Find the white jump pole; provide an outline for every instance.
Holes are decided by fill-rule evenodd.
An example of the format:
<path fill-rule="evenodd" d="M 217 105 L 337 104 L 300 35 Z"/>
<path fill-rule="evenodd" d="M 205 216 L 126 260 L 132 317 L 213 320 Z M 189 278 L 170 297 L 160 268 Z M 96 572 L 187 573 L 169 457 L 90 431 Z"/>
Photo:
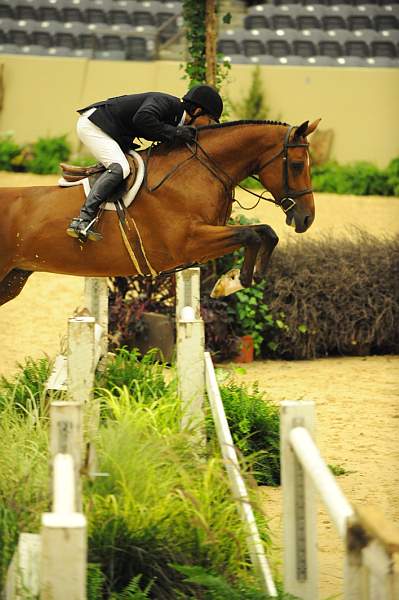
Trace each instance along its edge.
<path fill-rule="evenodd" d="M 247 543 L 253 566 L 258 575 L 262 588 L 268 596 L 273 598 L 278 596 L 269 565 L 265 554 L 244 480 L 241 474 L 239 463 L 225 413 L 210 354 L 205 351 L 206 379 L 208 396 L 218 439 L 233 495 L 237 503 L 238 510 L 247 530 Z"/>
<path fill-rule="evenodd" d="M 82 501 L 81 468 L 83 463 L 84 451 L 83 428 L 83 405 L 75 402 L 58 401 L 52 403 L 50 409 L 50 454 L 52 458 L 51 463 L 52 465 L 56 456 L 60 453 L 72 455 L 74 463 L 74 471 L 75 477 L 74 481 L 75 497 L 75 502 L 74 511 L 81 511 L 82 507 Z"/>
<path fill-rule="evenodd" d="M 107 356 L 108 348 L 108 291 L 107 278 L 86 277 L 85 280 L 84 292 L 85 298 L 85 305 L 91 314 L 95 319 L 96 323 L 102 328 L 100 348 L 101 348 L 101 356 Z"/>
<path fill-rule="evenodd" d="M 53 471 L 53 512 L 42 514 L 41 542 L 40 600 L 86 600 L 87 543 L 87 527 L 85 515 L 75 512 L 74 462 L 71 455 L 58 453 L 54 458 Z"/>
<path fill-rule="evenodd" d="M 316 495 L 308 474 L 303 468 L 295 454 L 290 441 L 290 433 L 293 428 L 298 426 L 305 427 L 312 435 L 314 431 L 314 403 L 309 401 L 298 402 L 284 401 L 281 405 L 280 434 L 281 473 L 283 495 L 283 550 L 284 572 L 284 587 L 285 591 L 305 600 L 317 600 L 319 596 L 319 585 L 317 543 L 317 524 Z"/>
<path fill-rule="evenodd" d="M 95 367 L 95 317 L 75 317 L 68 320 L 67 383 L 68 396 L 71 401 L 85 404 L 91 397 L 94 379 Z"/>
<path fill-rule="evenodd" d="M 205 341 L 204 324 L 200 316 L 200 268 L 191 268 L 176 274 L 176 321 L 177 325 L 176 358 L 179 395 L 183 404 L 182 427 L 199 427 L 202 432 L 200 438 L 204 438 L 204 405 L 205 383 L 204 351 Z"/>

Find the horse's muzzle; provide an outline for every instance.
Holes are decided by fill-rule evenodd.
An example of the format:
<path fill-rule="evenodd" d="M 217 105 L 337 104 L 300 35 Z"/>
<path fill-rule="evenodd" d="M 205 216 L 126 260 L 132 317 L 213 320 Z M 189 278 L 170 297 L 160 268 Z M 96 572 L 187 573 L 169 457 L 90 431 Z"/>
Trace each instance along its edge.
<path fill-rule="evenodd" d="M 295 233 L 303 233 L 307 231 L 312 224 L 314 220 L 314 214 L 307 212 L 300 211 L 296 206 L 286 213 L 286 224 L 290 226 L 295 228 Z"/>

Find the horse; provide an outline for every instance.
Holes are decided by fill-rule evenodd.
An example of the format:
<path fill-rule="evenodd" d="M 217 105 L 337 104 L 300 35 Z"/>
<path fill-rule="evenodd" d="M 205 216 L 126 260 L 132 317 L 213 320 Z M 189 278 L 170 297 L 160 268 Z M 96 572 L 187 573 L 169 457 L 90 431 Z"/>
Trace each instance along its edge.
<path fill-rule="evenodd" d="M 244 259 L 235 286 L 248 287 L 264 278 L 273 250 L 279 241 L 272 227 L 264 224 L 236 226 L 226 224 L 232 212 L 235 186 L 248 176 L 257 174 L 261 183 L 273 195 L 270 200 L 282 208 L 288 225 L 293 225 L 297 233 L 304 233 L 314 221 L 315 210 L 311 182 L 307 138 L 317 127 L 320 119 L 309 124 L 308 120 L 298 126 L 272 121 L 235 121 L 198 127 L 196 143 L 175 147 L 163 144 L 140 151 L 146 166 L 145 181 L 127 213 L 137 227 L 151 272 L 162 273 L 219 257 L 244 246 Z M 121 238 L 116 211 L 104 211 L 97 228 L 103 236 L 103 241 L 82 243 L 66 235 L 65 230 L 72 217 L 77 214 L 84 200 L 84 192 L 81 185 L 69 188 L 47 186 L 0 188 L 0 306 L 18 296 L 32 272 L 47 272 L 91 277 L 128 276 L 136 275 L 137 271 Z M 222 287 L 217 294 L 232 293 Z"/>

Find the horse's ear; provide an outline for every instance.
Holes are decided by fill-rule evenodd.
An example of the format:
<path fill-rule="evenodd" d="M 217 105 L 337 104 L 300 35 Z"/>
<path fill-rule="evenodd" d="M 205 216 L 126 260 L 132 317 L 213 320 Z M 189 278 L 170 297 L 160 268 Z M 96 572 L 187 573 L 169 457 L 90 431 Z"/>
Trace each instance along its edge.
<path fill-rule="evenodd" d="M 314 132 L 318 125 L 321 120 L 321 117 L 313 122 L 309 125 L 309 121 L 306 121 L 296 128 L 294 135 L 294 139 L 297 139 L 301 137 L 305 137 L 309 135 Z"/>

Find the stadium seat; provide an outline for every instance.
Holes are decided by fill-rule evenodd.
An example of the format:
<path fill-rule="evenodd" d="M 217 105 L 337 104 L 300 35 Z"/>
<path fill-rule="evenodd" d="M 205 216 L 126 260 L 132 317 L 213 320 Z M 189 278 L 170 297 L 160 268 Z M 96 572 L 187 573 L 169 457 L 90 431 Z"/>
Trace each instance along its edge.
<path fill-rule="evenodd" d="M 292 49 L 294 54 L 301 57 L 306 58 L 317 55 L 318 53 L 317 47 L 315 43 L 310 40 L 301 39 L 297 39 L 292 41 Z"/>
<path fill-rule="evenodd" d="M 322 17 L 322 21 L 323 27 L 326 31 L 331 30 L 347 29 L 346 21 L 345 21 L 344 17 L 337 15 L 326 15 Z"/>
<path fill-rule="evenodd" d="M 85 21 L 88 23 L 99 24 L 107 24 L 108 20 L 107 13 L 101 8 L 87 8 L 84 13 L 85 17 Z"/>
<path fill-rule="evenodd" d="M 37 20 L 36 3 L 34 0 L 18 0 L 14 7 L 14 17 L 19 20 Z"/>
<path fill-rule="evenodd" d="M 345 42 L 344 47 L 345 51 L 345 55 L 349 57 L 356 57 L 365 59 L 370 56 L 370 49 L 368 45 L 364 40 L 359 40 L 353 39 Z"/>
<path fill-rule="evenodd" d="M 296 24 L 297 28 L 301 30 L 308 29 L 315 29 L 313 28 L 322 29 L 322 24 L 321 20 L 317 17 L 313 15 L 298 15 L 296 19 Z"/>
<path fill-rule="evenodd" d="M 5 18 L 15 19 L 14 11 L 13 9 L 8 2 L 1 2 L 0 5 L 0 19 Z"/>
<path fill-rule="evenodd" d="M 376 30 L 380 31 L 384 30 L 397 29 L 399 28 L 399 21 L 397 17 L 393 14 L 387 14 L 385 15 L 381 14 L 377 14 L 374 18 L 374 25 Z"/>
<path fill-rule="evenodd" d="M 246 15 L 244 19 L 244 25 L 245 29 L 251 30 L 252 29 L 256 29 L 269 28 L 270 24 L 268 19 L 266 15 L 260 14 L 253 14 L 251 15 Z"/>
<path fill-rule="evenodd" d="M 65 32 L 56 32 L 53 38 L 54 42 L 53 47 L 59 48 L 60 47 L 67 48 L 71 50 L 75 49 L 77 46 L 77 40 L 75 36 L 71 33 Z"/>
<path fill-rule="evenodd" d="M 31 44 L 30 34 L 26 31 L 22 29 L 12 28 L 7 32 L 7 39 L 9 43 L 14 44 L 21 47 L 23 46 L 27 46 Z"/>
<path fill-rule="evenodd" d="M 337 58 L 343 55 L 344 53 L 341 45 L 338 41 L 334 40 L 330 40 L 324 39 L 319 42 L 319 54 L 323 56 L 327 56 L 333 58 Z"/>
<path fill-rule="evenodd" d="M 289 44 L 286 40 L 282 39 L 270 39 L 266 43 L 267 54 L 278 58 L 290 55 L 292 52 Z"/>
<path fill-rule="evenodd" d="M 65 6 L 61 11 L 62 20 L 65 22 L 85 22 L 86 18 L 83 10 L 77 6 Z"/>
<path fill-rule="evenodd" d="M 53 37 L 49 31 L 42 30 L 38 29 L 39 30 L 32 31 L 31 36 L 32 45 L 33 44 L 40 46 L 44 48 L 48 48 L 54 45 L 53 41 Z"/>
<path fill-rule="evenodd" d="M 372 57 L 376 57 L 395 58 L 397 57 L 397 53 L 394 42 L 383 40 L 377 40 L 372 42 L 371 43 L 371 53 Z"/>
<path fill-rule="evenodd" d="M 295 28 L 296 24 L 293 18 L 290 14 L 286 14 L 280 13 L 282 14 L 276 14 L 271 17 L 271 21 L 272 27 L 275 30 L 280 29 Z"/>
<path fill-rule="evenodd" d="M 135 26 L 157 26 L 157 16 L 158 11 L 161 11 L 162 4 L 157 1 L 152 0 L 148 1 L 138 2 L 137 5 L 132 14 L 132 21 Z"/>
<path fill-rule="evenodd" d="M 237 55 L 243 53 L 242 44 L 241 46 L 242 38 L 240 30 L 233 29 L 229 29 L 220 34 L 218 38 L 217 47 L 217 51 L 222 53 L 225 55 Z M 247 32 L 250 37 L 251 32 Z"/>
<path fill-rule="evenodd" d="M 116 35 L 106 35 L 99 37 L 99 41 L 101 50 L 106 51 L 120 51 L 125 52 L 125 44 L 123 38 Z"/>
<path fill-rule="evenodd" d="M 240 37 L 241 41 L 241 46 L 244 54 L 249 57 L 264 54 L 266 50 L 265 45 L 265 39 L 264 39 L 267 35 L 273 33 L 269 30 L 243 30 Z"/>
<path fill-rule="evenodd" d="M 128 11 L 124 9 L 114 8 L 108 12 L 108 19 L 110 24 L 119 25 L 133 25 Z"/>
<path fill-rule="evenodd" d="M 156 44 L 155 45 L 156 31 L 153 27 L 147 27 L 139 26 L 131 28 L 131 33 L 125 37 L 126 47 L 126 58 L 129 60 L 150 60 L 155 58 Z"/>

